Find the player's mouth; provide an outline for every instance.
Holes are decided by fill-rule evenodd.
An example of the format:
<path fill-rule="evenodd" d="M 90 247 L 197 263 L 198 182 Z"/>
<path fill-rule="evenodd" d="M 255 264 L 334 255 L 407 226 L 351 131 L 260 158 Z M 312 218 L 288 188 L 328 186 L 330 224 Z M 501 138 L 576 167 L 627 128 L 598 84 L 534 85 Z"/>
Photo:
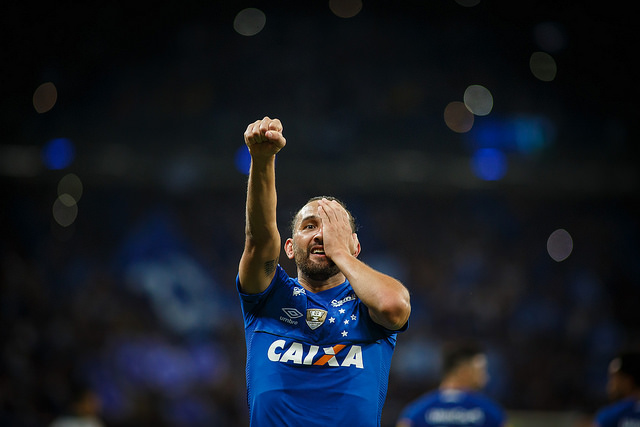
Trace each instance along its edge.
<path fill-rule="evenodd" d="M 319 246 L 315 246 L 311 248 L 310 253 L 311 255 L 324 256 L 325 256 L 325 253 L 323 247 Z"/>

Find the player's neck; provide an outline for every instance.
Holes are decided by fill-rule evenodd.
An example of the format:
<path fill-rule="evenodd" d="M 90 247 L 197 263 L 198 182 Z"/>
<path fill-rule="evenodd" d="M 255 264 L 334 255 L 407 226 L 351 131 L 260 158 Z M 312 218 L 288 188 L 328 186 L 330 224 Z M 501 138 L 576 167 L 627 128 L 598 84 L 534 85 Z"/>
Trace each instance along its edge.
<path fill-rule="evenodd" d="M 298 274 L 298 280 L 301 285 L 307 290 L 311 292 L 316 293 L 333 288 L 345 282 L 346 278 L 341 272 L 332 276 L 325 280 L 315 280 L 308 277 L 303 274 L 299 271 Z"/>
<path fill-rule="evenodd" d="M 476 389 L 470 385 L 469 382 L 455 377 L 451 377 L 449 378 L 445 378 L 440 384 L 440 390 L 458 390 L 473 391 Z"/>

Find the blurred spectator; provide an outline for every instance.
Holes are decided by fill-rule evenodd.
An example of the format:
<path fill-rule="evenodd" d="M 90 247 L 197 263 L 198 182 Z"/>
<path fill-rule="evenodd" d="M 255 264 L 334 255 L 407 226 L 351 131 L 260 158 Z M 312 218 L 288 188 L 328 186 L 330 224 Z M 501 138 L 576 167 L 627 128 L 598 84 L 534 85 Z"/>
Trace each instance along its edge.
<path fill-rule="evenodd" d="M 608 378 L 607 391 L 608 397 L 615 402 L 598 411 L 595 417 L 594 426 L 599 427 L 604 427 L 633 426 L 640 425 L 640 352 L 626 352 L 618 355 L 610 362 L 608 370 L 609 380 Z"/>
<path fill-rule="evenodd" d="M 469 341 L 463 342 L 448 343 L 443 347 L 442 366 L 442 377 L 438 390 L 430 391 L 407 405 L 398 418 L 397 427 L 502 427 L 506 425 L 506 416 L 503 409 L 496 403 L 481 393 L 489 380 L 489 376 L 487 368 L 487 356 L 479 345 Z"/>
<path fill-rule="evenodd" d="M 118 427 L 153 422 L 157 425 L 203 425 L 216 419 L 221 426 L 246 423 L 242 320 L 233 295 L 233 282 L 238 264 L 226 254 L 241 251 L 243 240 L 233 238 L 228 230 L 243 230 L 243 218 L 235 214 L 244 201 L 234 194 L 218 193 L 175 199 L 160 194 L 127 204 L 109 203 L 112 193 L 95 189 L 87 197 L 105 201 L 108 208 L 87 208 L 71 239 L 60 241 L 51 231 L 49 219 L 35 204 L 25 203 L 26 196 L 12 192 L 0 214 L 3 238 L 0 248 L 0 317 L 2 321 L 0 364 L 0 420 L 3 425 L 27 426 L 48 424 L 64 405 L 60 400 L 70 372 L 79 371 L 101 399 L 105 424 Z M 486 343 L 492 378 L 486 391 L 510 409 L 592 411 L 600 401 L 605 381 L 600 368 L 615 348 L 632 343 L 639 334 L 632 303 L 640 298 L 637 286 L 633 286 L 634 268 L 623 256 L 612 257 L 610 238 L 618 242 L 617 247 L 635 251 L 633 222 L 620 220 L 633 211 L 630 206 L 573 202 L 564 206 L 547 199 L 530 200 L 526 210 L 513 209 L 513 201 L 471 198 L 460 193 L 457 204 L 442 198 L 429 207 L 413 208 L 411 197 L 390 194 L 383 199 L 358 195 L 346 195 L 364 226 L 380 233 L 363 233 L 376 250 L 362 260 L 400 274 L 412 293 L 414 320 L 394 355 L 383 425 L 392 426 L 405 403 L 418 397 L 426 386 L 437 387 L 437 348 L 452 336 L 471 335 Z M 553 205 L 555 213 L 583 211 L 584 227 L 577 220 L 567 224 L 581 242 L 567 262 L 555 263 L 544 251 L 544 234 L 556 220 L 541 215 Z M 477 215 L 473 202 L 503 213 L 500 219 Z M 214 311 L 206 328 L 192 319 L 203 319 L 207 309 Z M 422 223 L 408 235 L 400 225 Z M 506 214 L 513 233 L 501 233 Z M 164 200 L 162 220 L 157 221 L 159 199 Z M 36 190 L 29 198 L 47 198 Z M 117 227 L 102 231 L 118 218 Z M 458 205 L 465 199 L 472 209 Z M 295 193 L 282 198 L 296 200 Z"/>
<path fill-rule="evenodd" d="M 314 166 L 290 181 L 279 207 L 284 219 L 311 188 L 331 192 L 337 178 L 353 186 L 339 197 L 352 206 L 364 229 L 365 262 L 400 277 L 412 293 L 412 321 L 395 350 L 382 426 L 392 426 L 404 405 L 438 383 L 437 348 L 453 336 L 473 336 L 486 345 L 492 379 L 485 391 L 511 410 L 577 411 L 591 414 L 602 403 L 606 377 L 602 369 L 617 349 L 640 341 L 640 238 L 637 167 L 623 167 L 637 157 L 637 101 L 634 69 L 617 58 L 636 59 L 628 44 L 634 25 L 620 25 L 620 19 L 636 19 L 611 7 L 558 7 L 554 2 L 481 2 L 478 7 L 462 8 L 455 2 L 368 2 L 353 20 L 332 16 L 324 2 L 264 4 L 268 24 L 256 37 L 241 36 L 232 29 L 239 2 L 158 3 L 151 14 L 147 7 L 105 1 L 100 8 L 52 6 L 35 10 L 29 2 L 6 2 L 6 92 L 2 95 L 0 182 L 0 426 L 47 426 L 64 410 L 71 372 L 78 371 L 101 400 L 103 422 L 109 426 L 247 426 L 243 329 L 234 282 L 243 245 L 245 176 L 233 168 L 233 155 L 242 144 L 237 132 L 256 111 L 255 73 L 269 83 L 267 107 L 296 125 L 289 129 L 293 163 Z M 542 139 L 536 152 L 507 152 L 513 182 L 479 182 L 466 167 L 472 145 L 507 136 L 511 145 L 547 134 L 526 124 L 531 114 L 552 127 L 555 139 Z M 558 52 L 558 80 L 544 83 L 533 78 L 528 68 L 534 24 L 553 17 L 568 49 Z M 490 116 L 474 118 L 478 127 L 465 134 L 450 132 L 442 118 L 446 104 L 462 98 L 465 86 L 485 83 L 497 101 Z M 85 183 L 74 224 L 64 228 L 52 220 L 52 205 L 61 176 L 74 171 Z M 58 135 L 73 140 L 77 157 L 65 170 L 43 170 L 37 148 Z M 562 226 L 574 237 L 573 253 L 561 263 L 550 258 L 544 245 L 549 235 Z M 33 111 L 33 89 L 51 79 L 59 91 L 57 106 L 42 115 Z M 486 126 L 508 118 L 517 135 Z M 309 146 L 319 147 L 311 164 L 306 156 Z M 259 67 L 259 52 L 270 52 Z"/>
<path fill-rule="evenodd" d="M 95 391 L 88 387 L 78 385 L 74 387 L 67 405 L 67 409 L 64 414 L 56 417 L 49 427 L 104 427 L 104 423 L 100 420 L 101 402 L 99 397 Z"/>

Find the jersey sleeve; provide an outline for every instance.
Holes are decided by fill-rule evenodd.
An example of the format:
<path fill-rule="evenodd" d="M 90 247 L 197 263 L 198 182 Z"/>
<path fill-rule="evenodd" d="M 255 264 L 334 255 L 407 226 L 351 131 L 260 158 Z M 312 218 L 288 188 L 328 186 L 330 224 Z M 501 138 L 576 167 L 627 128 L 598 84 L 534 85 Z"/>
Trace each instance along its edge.
<path fill-rule="evenodd" d="M 236 288 L 240 297 L 243 314 L 246 322 L 259 308 L 273 291 L 277 283 L 281 283 L 285 281 L 289 278 L 283 268 L 279 264 L 276 269 L 276 272 L 270 284 L 263 292 L 255 294 L 248 294 L 243 292 L 240 285 L 239 274 L 236 277 Z"/>

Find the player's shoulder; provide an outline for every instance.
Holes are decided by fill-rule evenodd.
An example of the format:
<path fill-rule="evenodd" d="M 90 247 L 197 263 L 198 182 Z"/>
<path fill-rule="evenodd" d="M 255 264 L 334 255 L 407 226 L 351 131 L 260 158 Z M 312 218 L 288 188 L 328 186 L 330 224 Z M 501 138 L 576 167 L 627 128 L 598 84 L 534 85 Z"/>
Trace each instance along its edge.
<path fill-rule="evenodd" d="M 474 401 L 485 406 L 490 407 L 500 408 L 500 406 L 495 400 L 488 396 L 484 394 L 477 392 L 473 392 L 469 393 L 469 398 Z"/>
<path fill-rule="evenodd" d="M 438 401 L 439 390 L 433 390 L 422 394 L 417 397 L 406 405 L 404 412 L 409 413 L 413 412 L 417 410 L 424 410 L 422 409 L 435 405 Z"/>
<path fill-rule="evenodd" d="M 417 399 L 423 402 L 458 404 L 473 404 L 475 405 L 484 403 L 488 404 L 492 403 L 491 399 L 478 392 L 460 389 L 440 389 L 436 390 L 433 390 L 422 395 Z"/>
<path fill-rule="evenodd" d="M 439 392 L 436 390 L 427 392 L 419 396 L 407 404 L 403 410 L 399 419 L 401 422 L 398 423 L 399 426 L 407 426 L 414 425 L 415 420 L 423 418 L 420 416 L 427 410 L 437 404 Z"/>
<path fill-rule="evenodd" d="M 267 301 L 272 301 L 284 298 L 289 294 L 296 295 L 296 293 L 304 293 L 304 290 L 295 279 L 290 277 L 280 265 L 277 265 L 275 274 L 269 285 L 262 292 L 256 293 L 245 293 L 241 287 L 239 273 L 236 277 L 236 288 L 244 304 L 252 305 L 254 309 L 262 306 Z"/>
<path fill-rule="evenodd" d="M 598 426 L 602 426 L 615 425 L 618 418 L 626 414 L 634 411 L 638 411 L 639 402 L 633 399 L 626 399 L 621 401 L 615 402 L 603 407 L 596 413 L 595 420 Z"/>
<path fill-rule="evenodd" d="M 423 420 L 428 412 L 430 418 L 437 420 L 451 419 L 462 420 L 474 419 L 476 423 L 481 423 L 485 426 L 496 426 L 503 425 L 506 419 L 503 409 L 496 403 L 488 397 L 476 392 L 466 390 L 452 389 L 445 389 L 428 392 L 419 397 L 408 405 L 403 414 L 403 419 Z"/>
<path fill-rule="evenodd" d="M 490 397 L 479 392 L 467 392 L 467 396 L 468 402 L 480 408 L 484 412 L 487 419 L 492 421 L 493 424 L 500 425 L 506 420 L 506 416 L 504 410 L 501 405 L 491 398 Z"/>
<path fill-rule="evenodd" d="M 276 267 L 276 271 L 273 279 L 269 287 L 276 287 L 293 288 L 297 286 L 301 286 L 297 281 L 297 279 L 289 276 L 288 274 L 279 263 Z"/>
<path fill-rule="evenodd" d="M 470 400 L 470 393 L 466 391 L 453 389 L 444 389 L 446 390 L 437 389 L 424 393 L 412 402 L 410 406 L 424 408 L 433 407 L 448 406 L 453 404 L 461 406 L 464 406 L 475 403 L 475 401 Z"/>

